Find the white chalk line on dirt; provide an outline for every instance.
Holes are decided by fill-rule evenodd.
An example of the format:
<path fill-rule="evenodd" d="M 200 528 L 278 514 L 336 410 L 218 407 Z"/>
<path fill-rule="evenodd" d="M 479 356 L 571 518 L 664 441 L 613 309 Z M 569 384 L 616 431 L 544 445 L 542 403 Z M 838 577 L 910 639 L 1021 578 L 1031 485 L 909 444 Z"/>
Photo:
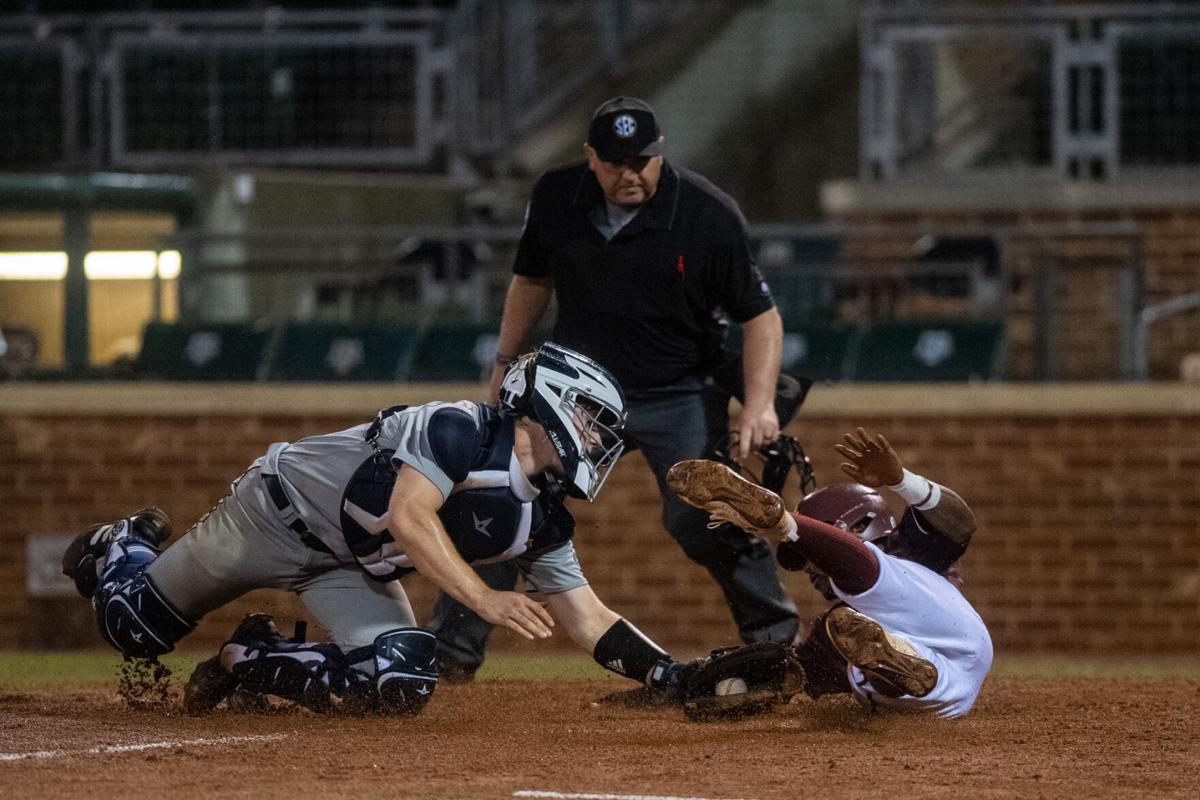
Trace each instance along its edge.
<path fill-rule="evenodd" d="M 650 795 L 622 794 L 594 793 L 568 793 L 551 791 L 521 790 L 513 793 L 513 797 L 532 798 L 550 798 L 558 800 L 740 800 L 735 798 L 719 798 L 689 797 Z"/>
<path fill-rule="evenodd" d="M 174 740 L 122 745 L 104 745 L 78 750 L 54 750 L 19 753 L 0 753 L 0 762 L 8 762 L 32 759 L 46 759 L 82 755 L 124 753 L 192 746 L 217 746 L 229 744 L 240 744 L 281 740 L 289 736 L 281 733 L 276 734 L 230 736 L 181 740 Z"/>

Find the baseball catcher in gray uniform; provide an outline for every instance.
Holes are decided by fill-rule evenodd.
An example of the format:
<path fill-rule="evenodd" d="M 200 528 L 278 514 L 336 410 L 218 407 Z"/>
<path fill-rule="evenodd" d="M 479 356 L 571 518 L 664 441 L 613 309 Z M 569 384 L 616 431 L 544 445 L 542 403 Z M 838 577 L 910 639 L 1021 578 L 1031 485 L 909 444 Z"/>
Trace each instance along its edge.
<path fill-rule="evenodd" d="M 605 368 L 569 349 L 550 343 L 512 363 L 504 377 L 498 408 L 465 401 L 385 409 L 370 424 L 272 446 L 233 484 L 228 495 L 168 550 L 158 550 L 171 533 L 168 517 L 155 507 L 91 529 L 75 539 L 64 555 L 63 570 L 93 604 L 101 637 L 127 656 L 150 658 L 169 652 L 206 613 L 257 587 L 293 590 L 334 639 L 328 644 L 284 639 L 267 615 L 248 615 L 215 657 L 199 664 L 185 690 L 185 705 L 192 713 L 207 710 L 235 692 L 283 697 L 323 710 L 335 697 L 357 709 L 415 714 L 427 703 L 437 683 L 435 636 L 418 626 L 399 578 L 417 570 L 490 623 L 505 626 L 530 639 L 550 637 L 555 620 L 604 667 L 667 692 L 684 668 L 596 597 L 583 575 L 572 542 L 574 521 L 562 504 L 564 494 L 594 500 L 621 453 L 625 406 L 619 386 Z M 525 576 L 528 593 L 544 598 L 544 605 L 524 593 L 491 590 L 468 565 L 513 559 Z"/>

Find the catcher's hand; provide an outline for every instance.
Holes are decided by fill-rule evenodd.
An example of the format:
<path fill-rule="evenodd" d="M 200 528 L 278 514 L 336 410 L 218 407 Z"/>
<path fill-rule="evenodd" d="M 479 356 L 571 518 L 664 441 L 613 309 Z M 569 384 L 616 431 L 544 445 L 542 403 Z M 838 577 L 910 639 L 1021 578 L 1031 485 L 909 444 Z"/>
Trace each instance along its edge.
<path fill-rule="evenodd" d="M 693 721 L 709 721 L 740 718 L 765 712 L 787 701 L 804 687 L 804 670 L 791 647 L 778 643 L 758 643 L 740 647 L 717 650 L 686 665 L 680 688 L 684 716 Z"/>

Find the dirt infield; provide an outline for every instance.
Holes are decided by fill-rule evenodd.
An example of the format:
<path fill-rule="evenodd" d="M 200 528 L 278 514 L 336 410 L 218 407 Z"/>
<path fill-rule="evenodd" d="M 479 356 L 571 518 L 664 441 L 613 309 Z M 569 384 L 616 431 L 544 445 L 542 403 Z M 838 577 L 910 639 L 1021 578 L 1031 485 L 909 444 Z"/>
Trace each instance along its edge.
<path fill-rule="evenodd" d="M 6 691 L 0 695 L 0 795 L 8 797 L 86 798 L 254 798 L 339 797 L 508 798 L 521 791 L 708 798 L 973 797 L 1196 797 L 1200 752 L 1200 681 L 1189 679 L 1040 679 L 1001 677 L 990 680 L 974 713 L 959 722 L 869 715 L 845 697 L 812 702 L 801 697 L 774 715 L 733 723 L 690 724 L 676 711 L 595 706 L 590 701 L 624 684 L 616 680 L 561 680 L 547 683 L 486 679 L 472 686 L 443 686 L 424 715 L 414 719 L 320 717 L 304 711 L 187 717 L 176 711 L 129 710 L 110 690 Z"/>

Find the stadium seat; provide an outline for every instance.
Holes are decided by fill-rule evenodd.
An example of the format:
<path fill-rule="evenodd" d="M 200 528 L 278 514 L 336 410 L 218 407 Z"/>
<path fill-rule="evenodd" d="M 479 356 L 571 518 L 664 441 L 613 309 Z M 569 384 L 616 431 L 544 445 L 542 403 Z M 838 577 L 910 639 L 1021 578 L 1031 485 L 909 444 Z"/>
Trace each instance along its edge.
<path fill-rule="evenodd" d="M 138 362 L 140 374 L 145 377 L 168 380 L 207 380 L 252 381 L 256 379 L 271 335 L 270 328 L 245 324 L 198 324 L 151 322 L 145 326 Z"/>
<path fill-rule="evenodd" d="M 948 381 L 993 380 L 1001 378 L 1004 337 L 1002 323 L 961 320 L 905 320 L 879 323 L 867 330 L 862 337 L 850 377 L 858 381 Z"/>
<path fill-rule="evenodd" d="M 832 268 L 840 258 L 841 242 L 838 237 L 823 235 L 767 237 L 752 243 L 758 266 L 770 287 L 785 326 L 800 326 L 829 320 L 833 312 L 835 300 L 835 275 Z"/>
<path fill-rule="evenodd" d="M 493 324 L 467 324 L 457 325 L 440 325 L 428 328 L 424 331 L 416 348 L 409 377 L 412 381 L 458 381 L 463 382 L 487 380 L 490 376 L 496 352 L 497 326 Z"/>
<path fill-rule="evenodd" d="M 852 362 L 860 335 L 859 329 L 851 325 L 792 325 L 785 325 L 781 366 L 785 371 L 806 376 L 817 381 L 837 381 L 846 377 L 848 365 Z"/>
<path fill-rule="evenodd" d="M 417 327 L 359 326 L 336 323 L 289 323 L 284 327 L 268 372 L 270 380 L 293 381 L 390 381 L 406 379 L 417 339 Z"/>

